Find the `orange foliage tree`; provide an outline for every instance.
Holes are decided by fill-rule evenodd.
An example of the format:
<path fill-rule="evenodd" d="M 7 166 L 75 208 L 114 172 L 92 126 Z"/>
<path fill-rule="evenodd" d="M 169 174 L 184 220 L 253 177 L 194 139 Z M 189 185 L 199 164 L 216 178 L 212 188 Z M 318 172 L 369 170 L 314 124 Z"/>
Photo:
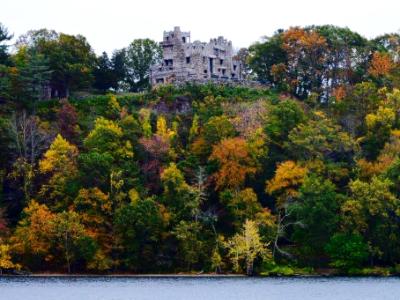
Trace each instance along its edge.
<path fill-rule="evenodd" d="M 216 189 L 219 190 L 224 188 L 237 189 L 242 186 L 247 176 L 250 175 L 255 174 L 257 170 L 255 166 L 257 162 L 250 156 L 248 146 L 245 140 L 241 138 L 230 138 L 221 141 L 221 142 L 213 147 L 212 153 L 209 159 L 217 161 L 220 167 L 218 171 L 215 173 Z"/>
<path fill-rule="evenodd" d="M 393 62 L 389 54 L 387 53 L 375 52 L 373 55 L 370 66 L 368 70 L 368 71 L 371 75 L 376 77 L 388 75 L 393 68 L 394 66 Z"/>

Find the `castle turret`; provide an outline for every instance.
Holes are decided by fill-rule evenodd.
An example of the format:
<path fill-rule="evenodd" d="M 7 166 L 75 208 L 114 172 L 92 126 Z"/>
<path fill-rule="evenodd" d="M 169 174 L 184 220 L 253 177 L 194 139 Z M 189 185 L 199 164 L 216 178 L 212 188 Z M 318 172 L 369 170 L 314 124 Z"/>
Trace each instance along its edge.
<path fill-rule="evenodd" d="M 233 50 L 232 43 L 221 36 L 214 39 L 210 39 L 210 43 L 203 43 L 199 41 L 191 42 L 190 32 L 185 32 L 181 31 L 180 27 L 176 26 L 173 31 L 164 31 L 163 40 L 160 44 L 163 49 L 163 61 L 161 65 L 151 67 L 151 84 L 189 81 L 193 80 L 197 81 L 218 80 L 231 80 L 236 81 L 241 79 L 240 69 L 240 62 L 233 59 Z"/>

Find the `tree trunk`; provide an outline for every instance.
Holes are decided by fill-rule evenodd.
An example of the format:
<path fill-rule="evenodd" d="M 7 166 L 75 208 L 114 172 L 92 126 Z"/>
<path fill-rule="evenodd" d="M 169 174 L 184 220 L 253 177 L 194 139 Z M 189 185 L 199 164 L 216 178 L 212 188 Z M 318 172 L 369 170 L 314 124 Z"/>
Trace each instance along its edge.
<path fill-rule="evenodd" d="M 253 261 L 247 263 L 247 268 L 246 272 L 248 276 L 252 276 L 253 274 Z"/>
<path fill-rule="evenodd" d="M 68 274 L 70 274 L 71 273 L 70 260 L 68 248 L 68 234 L 69 233 L 65 232 L 65 250 L 67 265 L 68 270 Z"/>

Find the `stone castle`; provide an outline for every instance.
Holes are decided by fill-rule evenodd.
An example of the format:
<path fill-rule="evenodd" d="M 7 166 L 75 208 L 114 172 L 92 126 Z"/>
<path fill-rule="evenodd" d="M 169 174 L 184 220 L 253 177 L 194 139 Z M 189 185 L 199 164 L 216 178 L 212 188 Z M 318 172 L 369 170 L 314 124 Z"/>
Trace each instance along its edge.
<path fill-rule="evenodd" d="M 209 43 L 197 41 L 191 42 L 190 32 L 182 32 L 179 27 L 175 27 L 173 31 L 164 32 L 163 36 L 163 40 L 160 44 L 163 51 L 163 59 L 161 64 L 152 66 L 150 72 L 150 80 L 152 85 L 167 83 L 173 83 L 191 81 L 205 82 L 210 80 L 221 81 L 239 81 L 243 79 L 242 76 L 241 63 L 234 58 L 234 53 L 231 41 L 228 41 L 222 37 L 211 39 Z"/>

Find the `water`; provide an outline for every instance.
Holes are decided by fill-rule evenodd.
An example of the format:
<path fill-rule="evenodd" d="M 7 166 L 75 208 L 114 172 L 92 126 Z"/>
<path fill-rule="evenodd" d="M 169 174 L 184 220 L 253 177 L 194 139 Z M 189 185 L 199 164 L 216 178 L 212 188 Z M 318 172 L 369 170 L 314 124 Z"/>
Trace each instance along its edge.
<path fill-rule="evenodd" d="M 386 299 L 400 299 L 400 278 L 227 278 L 203 277 L 199 278 L 183 277 L 164 277 L 158 278 L 148 277 L 8 277 L 0 279 L 0 300 L 11 300 L 154 300 L 234 300 L 238 299 L 253 300 L 287 300 L 298 299 L 305 300 L 312 299 L 337 300 L 347 299 L 351 300 Z"/>

